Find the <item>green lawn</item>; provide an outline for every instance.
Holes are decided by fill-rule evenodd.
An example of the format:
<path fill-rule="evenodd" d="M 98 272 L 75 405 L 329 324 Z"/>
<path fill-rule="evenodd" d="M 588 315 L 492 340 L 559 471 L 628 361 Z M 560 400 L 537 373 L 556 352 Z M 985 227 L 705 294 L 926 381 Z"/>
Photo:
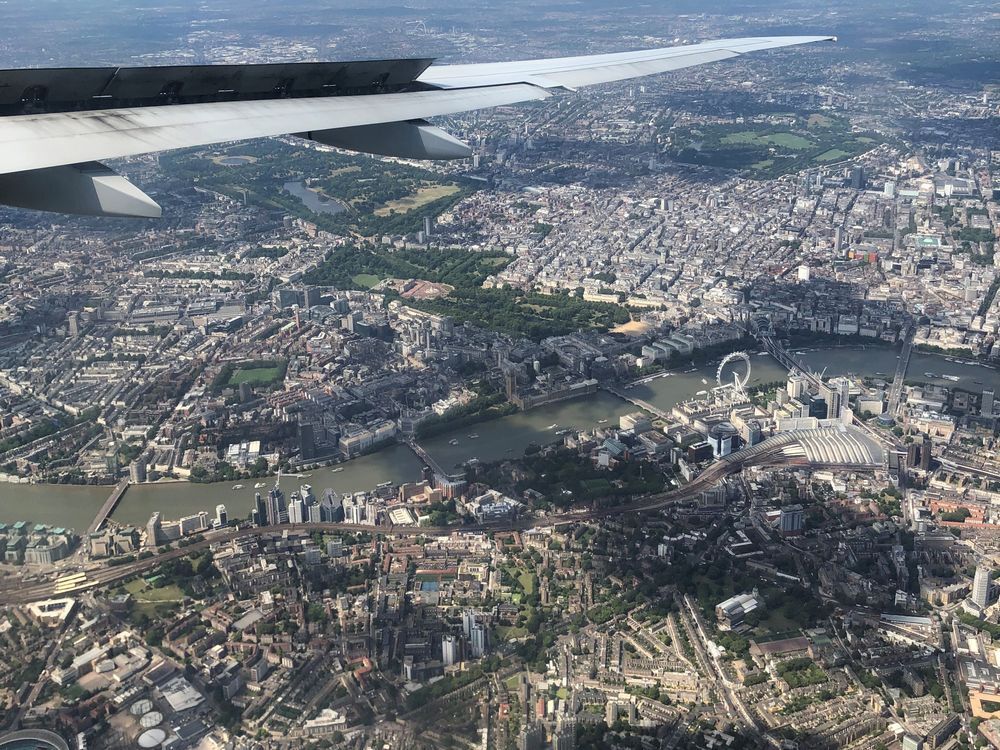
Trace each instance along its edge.
<path fill-rule="evenodd" d="M 767 137 L 767 141 L 776 145 L 796 150 L 801 150 L 811 148 L 814 144 L 810 139 L 791 133 L 778 133 Z"/>
<path fill-rule="evenodd" d="M 729 145 L 738 144 L 759 144 L 764 141 L 758 134 L 752 131 L 741 131 L 729 134 L 720 139 L 721 143 Z"/>
<path fill-rule="evenodd" d="M 183 599 L 184 595 L 180 588 L 175 584 L 168 585 L 161 588 L 148 588 L 142 579 L 137 579 L 126 584 L 125 588 L 138 602 L 151 603 L 170 601 L 178 601 Z"/>
<path fill-rule="evenodd" d="M 352 276 L 352 281 L 359 286 L 365 288 L 371 288 L 378 284 L 381 280 L 379 277 L 372 274 L 362 273 Z"/>
<path fill-rule="evenodd" d="M 797 150 L 807 149 L 814 145 L 810 139 L 788 132 L 784 132 L 772 134 L 759 134 L 753 131 L 740 131 L 725 136 L 720 139 L 721 143 L 727 145 L 766 145 L 771 144 Z"/>
<path fill-rule="evenodd" d="M 522 638 L 528 635 L 528 631 L 524 627 L 506 626 L 497 626 L 496 631 L 498 638 L 502 640 L 508 640 Z"/>
<path fill-rule="evenodd" d="M 518 580 L 526 595 L 533 595 L 535 591 L 535 577 L 530 571 L 524 571 L 518 576 Z"/>
<path fill-rule="evenodd" d="M 841 160 L 851 155 L 848 152 L 837 148 L 832 148 L 814 157 L 814 160 L 818 162 L 831 162 Z"/>
<path fill-rule="evenodd" d="M 256 367 L 254 368 L 239 368 L 235 370 L 229 380 L 229 384 L 233 386 L 237 386 L 245 382 L 254 385 L 266 385 L 276 381 L 280 374 L 280 367 Z"/>
<path fill-rule="evenodd" d="M 672 157 L 681 162 L 728 169 L 749 170 L 755 178 L 769 178 L 847 159 L 869 150 L 879 139 L 875 133 L 856 133 L 848 120 L 827 114 L 801 112 L 789 115 L 791 121 L 707 125 L 696 127 L 672 127 L 670 133 L 674 143 L 670 149 Z"/>

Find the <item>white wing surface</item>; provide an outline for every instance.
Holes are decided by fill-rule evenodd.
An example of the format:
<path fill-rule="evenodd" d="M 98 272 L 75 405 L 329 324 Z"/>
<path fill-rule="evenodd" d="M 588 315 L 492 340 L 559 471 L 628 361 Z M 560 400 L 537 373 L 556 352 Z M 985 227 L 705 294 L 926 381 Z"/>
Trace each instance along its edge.
<path fill-rule="evenodd" d="M 568 89 L 649 75 L 721 60 L 749 52 L 836 39 L 829 36 L 791 36 L 732 39 L 643 51 L 503 63 L 432 65 L 430 60 L 367 61 L 354 63 L 307 63 L 287 65 L 203 66 L 0 71 L 0 203 L 50 210 L 103 215 L 158 215 L 156 204 L 122 178 L 116 179 L 100 161 L 159 151 L 292 133 L 358 151 L 418 158 L 457 158 L 471 153 L 465 145 L 424 120 L 431 117 L 545 99 L 552 89 Z"/>

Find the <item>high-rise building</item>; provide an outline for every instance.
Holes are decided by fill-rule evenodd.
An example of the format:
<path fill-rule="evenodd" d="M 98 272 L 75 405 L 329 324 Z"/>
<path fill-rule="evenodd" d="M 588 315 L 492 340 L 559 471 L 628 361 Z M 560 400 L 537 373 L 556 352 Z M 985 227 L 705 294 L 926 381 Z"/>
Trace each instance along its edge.
<path fill-rule="evenodd" d="M 453 635 L 449 634 L 442 635 L 442 661 L 445 667 L 452 666 L 460 661 L 460 640 Z"/>
<path fill-rule="evenodd" d="M 305 287 L 304 298 L 304 303 L 306 308 L 308 309 L 321 304 L 322 288 L 314 286 Z"/>
<path fill-rule="evenodd" d="M 267 506 L 260 492 L 255 493 L 255 502 L 251 519 L 256 525 L 262 526 L 267 524 Z"/>
<path fill-rule="evenodd" d="M 132 463 L 129 468 L 130 477 L 130 481 L 134 484 L 145 482 L 147 477 L 147 470 L 145 455 L 139 455 Z"/>
<path fill-rule="evenodd" d="M 820 394 L 827 404 L 827 408 L 826 419 L 839 419 L 841 416 L 841 409 L 847 407 L 847 403 L 844 397 L 845 392 L 849 394 L 849 382 L 845 379 L 834 379 L 826 383 L 823 383 L 820 387 Z"/>
<path fill-rule="evenodd" d="M 432 217 L 426 215 L 423 219 L 424 232 L 425 238 L 430 238 L 432 234 L 433 222 Z"/>
<path fill-rule="evenodd" d="M 792 505 L 784 506 L 780 509 L 779 522 L 779 529 L 782 536 L 796 536 L 802 534 L 804 526 L 804 514 L 802 505 Z"/>
<path fill-rule="evenodd" d="M 545 731 L 543 726 L 537 723 L 522 727 L 519 733 L 517 742 L 518 750 L 543 750 L 545 743 Z"/>
<path fill-rule="evenodd" d="M 228 515 L 224 504 L 218 504 L 216 507 L 216 516 L 214 525 L 218 528 L 228 525 Z"/>
<path fill-rule="evenodd" d="M 289 501 L 287 509 L 288 522 L 292 524 L 301 524 L 308 520 L 307 512 L 305 503 L 297 493 L 293 493 Z"/>
<path fill-rule="evenodd" d="M 929 435 L 925 434 L 922 439 L 920 453 L 920 466 L 921 470 L 926 471 L 930 470 L 931 466 L 932 450 L 932 441 Z"/>
<path fill-rule="evenodd" d="M 72 311 L 68 313 L 67 319 L 69 335 L 74 338 L 80 336 L 80 314 L 76 311 Z"/>
<path fill-rule="evenodd" d="M 483 623 L 477 622 L 471 627 L 469 638 L 471 656 L 474 658 L 481 658 L 487 653 L 488 647 L 488 636 L 486 628 Z"/>
<path fill-rule="evenodd" d="M 851 170 L 850 177 L 851 187 L 857 190 L 863 189 L 865 185 L 865 178 L 863 166 L 858 165 L 853 167 Z"/>
<path fill-rule="evenodd" d="M 836 227 L 834 231 L 834 250 L 840 252 L 843 248 L 843 231 L 842 227 Z"/>
<path fill-rule="evenodd" d="M 287 509 L 283 493 L 276 485 L 268 494 L 266 501 L 266 522 L 269 526 L 288 522 Z"/>
<path fill-rule="evenodd" d="M 990 594 L 991 570 L 987 567 L 983 565 L 979 565 L 976 569 L 974 577 L 971 597 L 973 602 L 981 608 L 985 608 L 989 604 Z"/>
<path fill-rule="evenodd" d="M 146 547 L 152 547 L 157 546 L 161 541 L 163 537 L 162 532 L 162 521 L 160 512 L 154 512 L 148 521 L 146 528 L 147 532 L 146 541 Z"/>
<path fill-rule="evenodd" d="M 552 750 L 575 750 L 576 746 L 576 726 L 574 721 L 570 720 L 563 723 L 559 726 L 553 735 L 552 744 Z"/>
<path fill-rule="evenodd" d="M 801 373 L 794 373 L 789 376 L 786 386 L 787 395 L 793 399 L 801 399 L 807 388 L 807 380 Z"/>
<path fill-rule="evenodd" d="M 992 416 L 994 404 L 994 390 L 985 390 L 982 392 L 981 403 L 981 416 L 988 417 Z"/>

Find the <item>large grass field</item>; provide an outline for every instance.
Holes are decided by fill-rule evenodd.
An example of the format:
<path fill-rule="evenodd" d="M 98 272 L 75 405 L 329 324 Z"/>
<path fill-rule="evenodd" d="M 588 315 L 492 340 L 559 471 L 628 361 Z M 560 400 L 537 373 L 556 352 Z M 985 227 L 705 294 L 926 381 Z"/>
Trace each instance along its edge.
<path fill-rule="evenodd" d="M 147 587 L 146 583 L 141 579 L 136 579 L 126 584 L 125 587 L 128 592 L 133 595 L 137 602 L 150 603 L 155 603 L 173 601 L 179 601 L 184 598 L 184 594 L 177 585 L 173 584 L 159 588 L 152 587 Z"/>
<path fill-rule="evenodd" d="M 364 273 L 359 273 L 352 276 L 352 281 L 360 287 L 365 288 L 371 288 L 378 284 L 382 279 L 376 275 Z"/>
<path fill-rule="evenodd" d="M 460 190 L 459 186 L 453 183 L 447 184 L 426 184 L 418 188 L 416 192 L 396 200 L 388 201 L 382 206 L 374 210 L 374 215 L 382 217 L 387 216 L 393 213 L 407 213 L 418 209 L 442 198 L 454 195 Z"/>
<path fill-rule="evenodd" d="M 822 153 L 815 157 L 815 161 L 820 162 L 832 162 L 840 160 L 850 156 L 850 153 L 838 148 L 833 148 Z"/>
<path fill-rule="evenodd" d="M 808 138 L 788 132 L 782 132 L 771 134 L 759 134 L 753 131 L 740 131 L 725 136 L 720 139 L 721 143 L 727 145 L 737 144 L 763 146 L 775 145 L 796 150 L 808 149 L 814 146 L 814 142 Z"/>
<path fill-rule="evenodd" d="M 266 385 L 276 381 L 280 374 L 280 367 L 254 367 L 252 368 L 239 368 L 235 370 L 229 380 L 229 384 L 233 386 L 238 386 L 243 383 L 248 383 L 255 386 L 262 385 Z"/>
<path fill-rule="evenodd" d="M 678 161 L 728 169 L 745 170 L 751 177 L 767 179 L 848 159 L 870 150 L 879 140 L 875 133 L 858 133 L 852 130 L 849 121 L 828 114 L 814 113 L 789 114 L 781 116 L 780 121 L 686 126 L 671 129 L 669 133 L 674 145 L 670 148 L 671 156 Z"/>

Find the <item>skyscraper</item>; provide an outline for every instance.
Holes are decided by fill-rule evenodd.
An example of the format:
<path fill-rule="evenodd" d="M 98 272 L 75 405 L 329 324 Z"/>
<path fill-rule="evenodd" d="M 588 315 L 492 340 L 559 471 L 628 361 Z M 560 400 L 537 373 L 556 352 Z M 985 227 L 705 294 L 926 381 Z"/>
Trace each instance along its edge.
<path fill-rule="evenodd" d="M 981 403 L 981 415 L 985 417 L 991 417 L 993 412 L 994 400 L 994 390 L 985 390 L 982 392 Z"/>
<path fill-rule="evenodd" d="M 923 437 L 920 450 L 920 466 L 921 470 L 927 471 L 931 469 L 932 447 L 932 441 L 929 435 L 925 434 Z"/>
<path fill-rule="evenodd" d="M 260 492 L 255 493 L 255 503 L 252 515 L 252 520 L 258 525 L 267 525 L 267 506 Z"/>
<path fill-rule="evenodd" d="M 827 403 L 826 419 L 840 419 L 842 410 L 849 407 L 850 381 L 846 378 L 835 378 L 821 385 L 820 394 Z"/>
<path fill-rule="evenodd" d="M 218 528 L 228 525 L 228 515 L 224 504 L 217 504 L 216 509 L 215 526 Z"/>
<path fill-rule="evenodd" d="M 283 493 L 276 485 L 268 494 L 266 501 L 266 522 L 269 526 L 288 522 L 287 510 Z"/>
<path fill-rule="evenodd" d="M 293 493 L 288 504 L 287 513 L 289 523 L 294 524 L 301 524 L 308 520 L 307 512 L 305 503 L 297 493 Z"/>
<path fill-rule="evenodd" d="M 989 604 L 990 593 L 991 570 L 983 565 L 979 565 L 976 569 L 974 577 L 971 597 L 973 602 L 981 608 L 985 608 Z"/>
<path fill-rule="evenodd" d="M 472 610 L 467 610 L 462 614 L 463 627 L 463 631 L 467 638 L 470 636 L 472 627 L 476 624 L 476 613 Z"/>
<path fill-rule="evenodd" d="M 481 658 L 486 654 L 488 647 L 488 635 L 485 626 L 481 623 L 477 623 L 470 629 L 470 651 L 473 658 Z"/>
<path fill-rule="evenodd" d="M 865 185 L 865 176 L 863 167 L 859 165 L 860 166 L 854 166 L 851 171 L 850 176 L 851 187 L 857 190 L 863 189 Z"/>
<path fill-rule="evenodd" d="M 453 635 L 449 634 L 442 635 L 442 661 L 445 667 L 452 666 L 460 661 L 460 640 Z"/>

